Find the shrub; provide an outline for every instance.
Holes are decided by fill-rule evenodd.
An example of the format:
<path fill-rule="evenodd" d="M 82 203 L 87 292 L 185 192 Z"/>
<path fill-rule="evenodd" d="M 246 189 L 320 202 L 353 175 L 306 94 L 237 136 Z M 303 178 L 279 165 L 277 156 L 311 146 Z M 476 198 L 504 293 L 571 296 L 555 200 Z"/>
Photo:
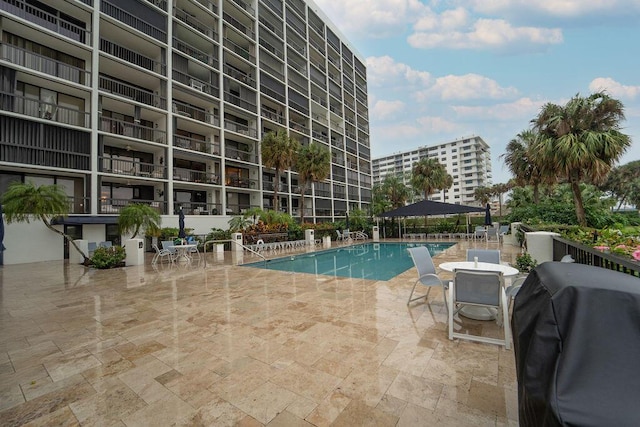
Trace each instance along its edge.
<path fill-rule="evenodd" d="M 108 248 L 100 247 L 95 250 L 91 259 L 91 265 L 96 268 L 101 269 L 106 269 L 124 266 L 124 261 L 126 257 L 126 253 L 124 247 L 120 246 L 114 246 Z"/>
<path fill-rule="evenodd" d="M 528 273 L 537 266 L 537 261 L 531 257 L 530 253 L 520 253 L 516 258 L 516 267 L 519 271 L 524 273 Z"/>

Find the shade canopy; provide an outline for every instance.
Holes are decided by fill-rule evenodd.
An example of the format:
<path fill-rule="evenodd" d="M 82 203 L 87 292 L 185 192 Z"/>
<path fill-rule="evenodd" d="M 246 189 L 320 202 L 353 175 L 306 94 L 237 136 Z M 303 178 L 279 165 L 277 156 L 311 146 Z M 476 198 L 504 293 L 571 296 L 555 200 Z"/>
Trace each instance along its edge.
<path fill-rule="evenodd" d="M 186 238 L 185 225 L 185 215 L 181 206 L 179 213 L 179 230 L 178 237 L 182 238 Z"/>
<path fill-rule="evenodd" d="M 437 215 L 455 214 L 477 212 L 484 212 L 485 208 L 446 203 L 427 200 L 424 200 L 419 202 L 392 210 L 384 213 L 379 216 L 384 217 L 413 217 Z"/>

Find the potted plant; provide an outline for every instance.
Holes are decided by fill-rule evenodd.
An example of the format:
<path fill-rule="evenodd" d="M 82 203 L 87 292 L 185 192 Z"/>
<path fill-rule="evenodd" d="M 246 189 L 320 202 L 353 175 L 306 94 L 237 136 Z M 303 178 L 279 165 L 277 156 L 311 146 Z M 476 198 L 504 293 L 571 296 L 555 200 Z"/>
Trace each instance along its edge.
<path fill-rule="evenodd" d="M 529 253 L 524 252 L 516 256 L 516 263 L 515 267 L 524 275 L 528 274 L 529 272 L 537 266 L 537 261 L 531 257 Z"/>

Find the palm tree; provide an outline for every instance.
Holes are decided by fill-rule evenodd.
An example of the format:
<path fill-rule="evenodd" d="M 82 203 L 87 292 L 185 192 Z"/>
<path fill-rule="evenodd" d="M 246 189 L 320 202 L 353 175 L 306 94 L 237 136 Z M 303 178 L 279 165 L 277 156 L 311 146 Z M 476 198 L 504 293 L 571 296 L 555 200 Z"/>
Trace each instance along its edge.
<path fill-rule="evenodd" d="M 56 185 L 42 185 L 37 187 L 31 182 L 23 183 L 15 182 L 10 184 L 7 190 L 2 198 L 2 202 L 7 223 L 16 222 L 24 222 L 29 223 L 32 219 L 39 218 L 48 229 L 60 235 L 83 256 L 84 264 L 88 265 L 90 261 L 89 257 L 81 250 L 71 237 L 55 228 L 51 224 L 51 220 L 58 217 L 64 217 L 68 215 L 69 211 L 69 201 L 68 197 L 62 188 Z"/>
<path fill-rule="evenodd" d="M 261 152 L 262 162 L 264 166 L 275 170 L 274 187 L 274 209 L 278 211 L 278 192 L 281 172 L 292 167 L 297 152 L 299 148 L 299 143 L 288 135 L 285 130 L 278 130 L 277 133 L 272 132 L 268 132 L 264 137 L 261 144 Z"/>
<path fill-rule="evenodd" d="M 410 198 L 410 191 L 401 178 L 394 175 L 387 175 L 382 184 L 382 191 L 390 203 L 390 207 L 393 209 L 404 206 Z"/>
<path fill-rule="evenodd" d="M 499 216 L 502 217 L 502 198 L 504 193 L 508 192 L 511 188 L 511 186 L 507 183 L 508 184 L 502 183 L 497 183 L 499 184 L 494 184 L 490 189 L 492 195 L 497 197 L 499 202 Z"/>
<path fill-rule="evenodd" d="M 427 200 L 432 193 L 437 190 L 442 190 L 451 186 L 452 179 L 446 178 L 449 176 L 445 169 L 444 165 L 440 164 L 436 158 L 423 158 L 414 164 L 411 179 L 411 184 L 415 191 L 424 194 L 424 199 Z"/>
<path fill-rule="evenodd" d="M 313 143 L 308 145 L 302 146 L 297 155 L 295 162 L 295 168 L 298 172 L 299 188 L 299 192 L 301 197 L 300 208 L 300 215 L 301 223 L 304 223 L 304 209 L 305 211 L 304 196 L 305 193 L 313 182 L 320 182 L 324 180 L 329 176 L 331 165 L 331 155 L 329 150 L 320 144 Z"/>
<path fill-rule="evenodd" d="M 597 92 L 585 98 L 576 95 L 563 106 L 547 103 L 533 121 L 534 127 L 540 136 L 532 150 L 538 164 L 545 165 L 546 171 L 552 171 L 567 181 L 572 189 L 578 224 L 586 226 L 587 222 L 579 183 L 588 182 L 598 184 L 604 180 L 616 161 L 620 158 L 631 144 L 631 140 L 629 136 L 620 132 L 620 122 L 624 120 L 623 103 L 610 97 L 603 92 Z"/>
<path fill-rule="evenodd" d="M 121 234 L 127 234 L 133 231 L 132 238 L 135 238 L 139 232 L 152 235 L 158 235 L 160 231 L 161 219 L 160 215 L 155 209 L 148 205 L 144 204 L 133 203 L 128 205 L 121 210 L 118 219 L 118 226 Z"/>
<path fill-rule="evenodd" d="M 491 189 L 488 187 L 476 187 L 474 191 L 474 198 L 483 206 L 490 202 L 492 193 Z"/>
<path fill-rule="evenodd" d="M 533 152 L 538 135 L 536 131 L 528 129 L 522 131 L 513 139 L 508 143 L 505 154 L 501 155 L 511 173 L 514 175 L 515 183 L 520 186 L 531 185 L 533 188 L 533 195 L 535 203 L 538 204 L 540 199 L 539 194 L 541 184 L 553 184 L 556 179 L 555 174 L 544 175 L 548 170 L 536 163 L 536 158 Z"/>
<path fill-rule="evenodd" d="M 640 198 L 640 159 L 615 168 L 611 170 L 606 180 L 600 187 L 603 191 L 607 191 L 618 200 L 618 211 L 627 201 L 639 207 L 638 201 Z"/>

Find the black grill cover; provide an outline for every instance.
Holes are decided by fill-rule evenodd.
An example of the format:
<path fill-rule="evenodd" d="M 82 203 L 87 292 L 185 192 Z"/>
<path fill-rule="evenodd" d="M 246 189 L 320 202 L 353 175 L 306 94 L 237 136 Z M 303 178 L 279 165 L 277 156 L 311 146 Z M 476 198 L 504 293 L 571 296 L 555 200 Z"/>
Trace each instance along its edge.
<path fill-rule="evenodd" d="M 640 426 L 640 278 L 602 268 L 572 263 L 547 262 L 540 265 L 530 273 L 515 299 L 512 324 L 518 383 L 519 418 L 520 426 Z"/>

